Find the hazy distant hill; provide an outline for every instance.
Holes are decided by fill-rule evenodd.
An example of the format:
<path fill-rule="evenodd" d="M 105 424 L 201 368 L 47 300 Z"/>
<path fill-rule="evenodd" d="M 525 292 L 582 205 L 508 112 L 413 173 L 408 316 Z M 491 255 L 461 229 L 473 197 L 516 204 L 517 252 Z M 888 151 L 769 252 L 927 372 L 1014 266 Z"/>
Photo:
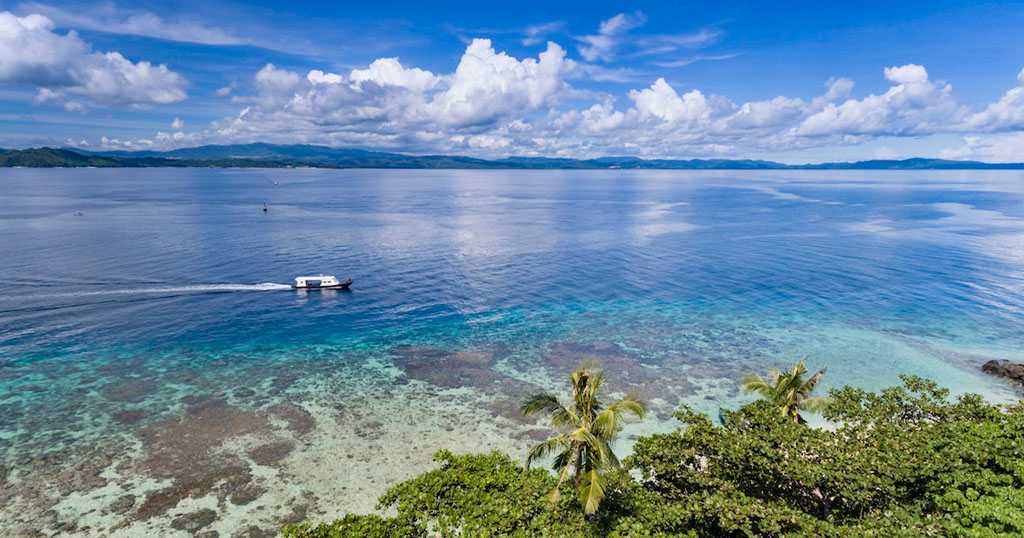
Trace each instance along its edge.
<path fill-rule="evenodd" d="M 210 145 L 162 152 L 150 151 L 133 151 L 88 152 L 80 150 L 45 148 L 0 151 L 0 167 L 213 167 L 217 168 L 240 167 L 280 168 L 287 167 L 362 168 L 513 169 L 815 169 L 834 170 L 847 169 L 870 170 L 1003 169 L 1024 169 L 1024 163 L 1002 164 L 918 158 L 902 160 L 877 160 L 799 165 L 789 165 L 763 160 L 703 159 L 676 160 L 670 159 L 643 159 L 629 156 L 588 159 L 513 157 L 497 160 L 488 160 L 459 156 L 437 155 L 418 156 L 393 153 L 310 145 L 280 145 L 258 143 L 241 145 Z"/>
<path fill-rule="evenodd" d="M 64 167 L 214 167 L 222 168 L 233 167 L 287 167 L 287 163 L 269 159 L 224 159 L 192 160 L 147 156 L 138 156 L 124 157 L 111 154 L 98 154 L 82 153 L 70 150 L 44 147 L 21 150 L 8 150 L 0 152 L 0 167 L 26 167 L 41 168 Z"/>
<path fill-rule="evenodd" d="M 21 150 L 10 150 L 0 153 L 0 166 L 9 167 L 17 166 L 30 167 L 86 167 L 90 166 L 105 167 L 123 166 L 115 160 L 97 156 L 87 156 L 71 151 L 44 147 Z"/>

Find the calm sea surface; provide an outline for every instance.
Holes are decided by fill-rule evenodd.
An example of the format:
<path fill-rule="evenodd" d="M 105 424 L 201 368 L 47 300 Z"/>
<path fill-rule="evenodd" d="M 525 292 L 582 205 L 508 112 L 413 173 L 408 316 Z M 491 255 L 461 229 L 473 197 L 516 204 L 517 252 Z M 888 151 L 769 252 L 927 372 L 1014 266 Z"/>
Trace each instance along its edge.
<path fill-rule="evenodd" d="M 900 373 L 924 375 L 957 392 L 975 391 L 1001 403 L 1017 398 L 1008 386 L 977 371 L 990 358 L 1024 359 L 1024 174 L 1017 172 L 696 171 L 56 170 L 0 169 L 0 466 L 10 488 L 49 479 L 38 459 L 56 453 L 64 466 L 97 447 L 109 447 L 99 465 L 102 485 L 72 483 L 62 491 L 15 491 L 21 526 L 54 525 L 73 519 L 80 534 L 131 533 L 193 509 L 217 491 L 197 493 L 153 516 L 141 513 L 146 493 L 187 479 L 146 463 L 169 434 L 179 435 L 190 417 L 227 424 L 215 444 L 187 448 L 244 459 L 269 501 L 214 504 L 224 529 L 263 503 L 263 513 L 306 507 L 300 516 L 323 517 L 369 508 L 388 482 L 416 474 L 436 448 L 521 450 L 538 426 L 511 415 L 516 397 L 539 387 L 561 390 L 563 375 L 582 359 L 597 359 L 619 383 L 614 389 L 639 388 L 655 409 L 652 418 L 627 430 L 627 436 L 674 428 L 668 413 L 682 402 L 710 411 L 746 400 L 734 387 L 740 374 L 792 363 L 807 354 L 810 368 L 828 367 L 824 388 L 851 383 L 873 390 L 898 383 Z M 285 287 L 295 276 L 322 273 L 355 280 L 351 292 L 300 292 Z M 246 438 L 294 440 L 297 447 L 268 466 L 236 446 Z M 338 449 L 375 454 L 362 459 L 338 453 L 338 464 L 316 467 L 314 455 Z M 362 504 L 318 493 L 332 487 L 367 492 Z M 137 499 L 124 513 L 102 507 L 127 494 Z M 53 522 L 37 505 L 58 502 Z M 393 458 L 417 454 L 403 466 Z"/>

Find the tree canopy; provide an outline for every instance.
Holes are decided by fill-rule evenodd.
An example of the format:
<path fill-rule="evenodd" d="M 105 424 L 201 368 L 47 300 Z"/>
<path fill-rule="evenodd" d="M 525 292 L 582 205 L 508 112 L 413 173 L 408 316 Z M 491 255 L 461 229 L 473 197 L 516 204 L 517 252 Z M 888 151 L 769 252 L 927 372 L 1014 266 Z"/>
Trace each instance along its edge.
<path fill-rule="evenodd" d="M 1008 537 L 1024 535 L 1024 406 L 1004 410 L 970 394 L 953 399 L 933 382 L 906 376 L 902 385 L 874 393 L 851 387 L 834 389 L 824 417 L 836 425 L 833 429 L 807 427 L 783 416 L 765 399 L 724 414 L 724 425 L 683 406 L 675 415 L 682 425 L 674 432 L 641 437 L 622 467 L 631 474 L 614 480 L 594 517 L 587 517 L 575 495 L 562 495 L 553 510 L 547 506 L 547 492 L 560 484 L 547 470 L 527 470 L 505 454 L 454 455 L 444 450 L 435 455 L 442 467 L 391 488 L 380 500 L 380 508 L 395 508 L 396 517 L 349 516 L 331 523 L 287 527 L 284 535 L 293 538 L 472 536 L 608 536 L 613 537 L 746 536 L 916 536 Z"/>

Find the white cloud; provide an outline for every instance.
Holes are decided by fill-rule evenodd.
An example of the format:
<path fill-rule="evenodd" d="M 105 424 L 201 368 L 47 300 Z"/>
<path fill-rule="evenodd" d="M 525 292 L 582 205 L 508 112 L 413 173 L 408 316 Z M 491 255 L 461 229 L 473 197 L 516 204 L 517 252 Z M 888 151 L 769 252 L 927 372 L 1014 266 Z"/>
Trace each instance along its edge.
<path fill-rule="evenodd" d="M 609 62 L 613 60 L 615 49 L 621 40 L 621 36 L 629 31 L 642 25 L 646 22 L 646 18 L 640 11 L 633 14 L 620 13 L 600 23 L 598 33 L 593 35 L 579 36 L 578 40 L 586 44 L 579 47 L 580 54 L 588 61 L 599 61 Z"/>
<path fill-rule="evenodd" d="M 918 84 L 928 82 L 928 75 L 924 67 L 914 64 L 908 64 L 903 66 L 896 66 L 885 68 L 884 73 L 887 80 L 897 84 Z"/>
<path fill-rule="evenodd" d="M 304 76 L 269 64 L 259 71 L 254 78 L 256 95 L 235 97 L 236 102 L 249 105 L 238 116 L 216 122 L 209 136 L 235 140 L 318 141 L 325 143 L 400 148 L 466 147 L 471 149 L 490 150 L 509 147 L 511 139 L 502 131 L 509 129 L 510 123 L 535 113 L 547 113 L 571 89 L 565 78 L 576 66 L 561 47 L 552 43 L 536 58 L 517 59 L 495 51 L 489 40 L 476 39 L 469 44 L 454 73 L 442 77 L 423 69 L 405 67 L 395 58 L 378 59 L 364 69 L 355 69 L 346 75 L 312 70 Z"/>
<path fill-rule="evenodd" d="M 964 137 L 962 146 L 955 148 L 947 148 L 940 151 L 938 157 L 955 160 L 980 160 L 985 162 L 1014 163 L 1024 162 L 1024 132 L 1011 133 L 983 136 L 973 135 Z"/>
<path fill-rule="evenodd" d="M 198 20 L 182 19 L 169 21 L 151 12 L 136 10 L 126 10 L 109 3 L 92 3 L 85 9 L 67 9 L 51 5 L 33 2 L 19 4 L 19 11 L 27 13 L 36 13 L 44 15 L 62 27 L 111 33 L 149 37 L 168 40 L 213 45 L 231 45 L 250 44 L 247 40 L 241 39 L 222 29 L 209 26 Z"/>
<path fill-rule="evenodd" d="M 895 85 L 883 94 L 872 94 L 860 100 L 850 99 L 838 105 L 830 103 L 822 110 L 805 119 L 797 128 L 798 134 L 806 136 L 852 135 L 899 135 L 930 134 L 957 120 L 962 111 L 953 96 L 951 85 L 930 80 L 924 67 L 912 63 L 898 67 L 889 67 L 884 70 L 885 77 Z"/>
<path fill-rule="evenodd" d="M 643 117 L 654 116 L 672 124 L 690 127 L 706 123 L 711 117 L 711 108 L 707 100 L 699 90 L 693 90 L 681 96 L 661 77 L 649 88 L 641 90 L 632 90 L 628 96 L 635 102 L 636 108 Z"/>
<path fill-rule="evenodd" d="M 184 121 L 179 118 L 175 118 L 175 120 L 171 123 L 171 127 L 176 130 L 181 130 L 184 126 Z"/>
<path fill-rule="evenodd" d="M 713 55 L 699 55 L 691 56 L 686 58 L 668 61 L 654 61 L 652 64 L 659 67 L 672 68 L 684 67 L 684 66 L 703 61 L 713 61 L 724 60 L 736 57 L 740 53 L 727 53 L 729 54 Z"/>
<path fill-rule="evenodd" d="M 104 105 L 131 107 L 179 102 L 186 98 L 184 79 L 163 65 L 155 65 L 146 61 L 132 62 L 117 52 L 95 52 L 73 30 L 63 35 L 53 32 L 54 24 L 48 17 L 36 14 L 18 17 L 8 12 L 0 12 L 0 84 L 36 86 L 38 90 L 36 103 L 69 101 L 68 96 L 83 97 Z M 84 106 L 79 103 L 71 108 L 81 110 Z"/>
<path fill-rule="evenodd" d="M 888 160 L 892 160 L 900 158 L 900 154 L 896 151 L 890 148 L 882 146 L 876 149 L 872 154 L 872 159 Z"/>
<path fill-rule="evenodd" d="M 351 71 L 350 78 L 357 83 L 373 82 L 381 86 L 394 86 L 407 88 L 414 91 L 423 91 L 435 88 L 441 79 L 431 72 L 416 68 L 405 68 L 399 62 L 398 58 L 382 58 L 372 62 L 367 69 Z"/>
<path fill-rule="evenodd" d="M 519 59 L 496 50 L 488 39 L 472 39 L 452 73 L 443 74 L 401 64 L 398 58 L 381 58 L 344 74 L 313 70 L 301 73 L 267 64 L 257 72 L 246 90 L 235 91 L 231 100 L 245 106 L 237 115 L 215 122 L 202 131 L 186 133 L 176 124 L 173 132 L 131 142 L 138 147 L 171 147 L 184 144 L 245 142 L 312 143 L 434 153 L 464 153 L 483 157 L 636 155 L 646 157 L 748 156 L 753 153 L 858 145 L 894 136 L 909 140 L 938 133 L 972 133 L 962 147 L 944 149 L 943 157 L 1020 161 L 1024 135 L 979 136 L 1012 128 L 1023 107 L 1018 103 L 1024 83 L 1010 90 L 998 102 L 974 112 L 957 102 L 949 83 L 933 80 L 923 66 L 910 64 L 879 69 L 891 86 L 884 92 L 858 97 L 853 95 L 854 82 L 847 78 L 829 78 L 818 96 L 809 99 L 782 95 L 738 103 L 729 98 L 631 71 L 629 78 L 644 76 L 655 81 L 629 91 L 620 103 L 609 93 L 573 88 L 569 82 L 596 69 L 611 71 L 610 67 L 573 62 L 561 46 L 550 42 L 539 56 Z M 635 22 L 609 19 L 602 28 L 613 35 Z M 875 157 L 895 157 L 889 147 L 874 143 Z"/>
<path fill-rule="evenodd" d="M 504 53 L 496 53 L 488 39 L 475 39 L 466 50 L 446 90 L 436 96 L 430 104 L 429 111 L 438 122 L 456 127 L 482 125 L 513 114 L 528 114 L 553 103 L 561 91 L 568 88 L 565 78 L 575 67 L 575 62 L 565 59 L 566 52 L 556 44 L 549 43 L 547 49 L 536 59 L 528 58 L 520 61 Z"/>
<path fill-rule="evenodd" d="M 987 106 L 986 109 L 970 116 L 965 124 L 967 128 L 973 130 L 999 131 L 1024 129 L 1024 68 L 1017 76 L 1018 85 L 1005 93 L 998 101 Z M 1017 157 L 1023 160 L 1024 157 Z"/>
<path fill-rule="evenodd" d="M 546 42 L 546 37 L 556 32 L 561 31 L 564 27 L 564 22 L 551 22 L 527 26 L 523 32 L 526 36 L 522 41 L 523 46 L 532 46 Z"/>

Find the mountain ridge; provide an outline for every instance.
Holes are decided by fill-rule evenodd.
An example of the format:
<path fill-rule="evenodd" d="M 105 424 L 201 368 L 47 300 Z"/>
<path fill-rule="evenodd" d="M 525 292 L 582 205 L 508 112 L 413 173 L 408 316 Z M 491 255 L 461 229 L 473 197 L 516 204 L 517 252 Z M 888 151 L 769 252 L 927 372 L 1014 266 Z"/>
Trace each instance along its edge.
<path fill-rule="evenodd" d="M 991 163 L 923 158 L 919 157 L 899 160 L 873 160 L 793 165 L 764 160 L 742 159 L 644 159 L 632 156 L 615 156 L 586 159 L 535 157 L 508 157 L 500 159 L 484 159 L 454 155 L 416 155 L 349 148 L 337 148 L 313 145 L 279 145 L 264 143 L 233 145 L 209 145 L 165 151 L 115 151 L 93 152 L 78 149 L 41 147 L 18 150 L 0 150 L 0 167 L 142 167 L 277 168 L 300 167 L 339 168 L 504 169 L 678 169 L 682 170 L 715 169 L 725 170 L 732 169 L 792 170 L 807 169 L 834 170 L 1024 170 L 1024 163 Z"/>

